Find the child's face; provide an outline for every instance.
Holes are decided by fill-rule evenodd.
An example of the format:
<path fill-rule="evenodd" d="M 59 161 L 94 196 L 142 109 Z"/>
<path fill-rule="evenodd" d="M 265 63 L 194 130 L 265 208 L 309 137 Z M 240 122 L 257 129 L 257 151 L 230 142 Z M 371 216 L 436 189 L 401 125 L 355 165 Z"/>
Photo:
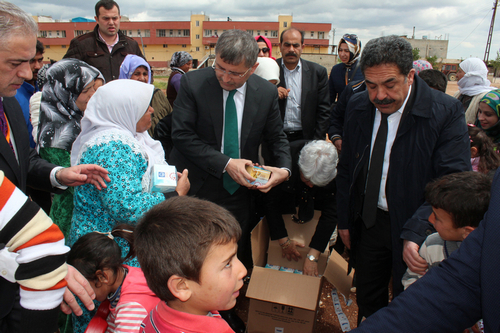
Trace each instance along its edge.
<path fill-rule="evenodd" d="M 237 298 L 239 294 L 239 290 L 243 285 L 243 279 L 246 275 L 247 271 L 236 255 L 237 249 L 237 244 L 234 240 L 229 243 L 224 245 L 212 245 L 202 266 L 199 284 L 191 281 L 192 296 L 189 300 L 191 309 L 193 314 L 206 315 L 209 311 L 218 310 L 228 310 L 235 306 Z"/>
<path fill-rule="evenodd" d="M 450 241 L 463 241 L 464 237 L 464 228 L 455 228 L 453 223 L 453 219 L 451 215 L 446 211 L 442 209 L 438 208 L 432 207 L 433 213 L 429 216 L 429 220 L 434 226 L 439 235 L 443 240 Z"/>
<path fill-rule="evenodd" d="M 108 295 L 118 289 L 113 285 L 116 280 L 115 276 L 112 270 L 108 269 L 103 269 L 102 274 L 98 274 L 98 280 L 95 281 L 89 280 L 89 283 L 94 291 L 96 296 L 96 300 L 100 302 L 106 300 Z"/>

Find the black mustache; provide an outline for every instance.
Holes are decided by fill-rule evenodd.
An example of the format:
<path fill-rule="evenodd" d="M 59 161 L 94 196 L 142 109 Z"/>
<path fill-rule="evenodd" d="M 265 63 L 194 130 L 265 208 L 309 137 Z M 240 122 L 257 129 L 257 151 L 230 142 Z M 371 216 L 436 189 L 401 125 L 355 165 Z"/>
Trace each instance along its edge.
<path fill-rule="evenodd" d="M 372 101 L 374 102 L 372 103 L 382 105 L 387 105 L 392 103 L 396 101 L 395 100 L 387 98 L 382 99 L 384 100 L 380 100 L 376 99 Z"/>
<path fill-rule="evenodd" d="M 288 53 L 284 56 L 295 56 L 296 58 L 297 55 L 295 53 L 291 52 Z"/>

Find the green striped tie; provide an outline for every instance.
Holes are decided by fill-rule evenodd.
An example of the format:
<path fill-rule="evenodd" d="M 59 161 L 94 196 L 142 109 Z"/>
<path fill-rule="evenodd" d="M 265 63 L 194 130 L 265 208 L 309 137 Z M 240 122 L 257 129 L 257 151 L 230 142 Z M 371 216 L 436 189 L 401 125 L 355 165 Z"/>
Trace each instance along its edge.
<path fill-rule="evenodd" d="M 237 90 L 236 89 L 229 92 L 226 102 L 224 126 L 224 154 L 228 156 L 233 159 L 239 159 L 239 149 L 238 130 L 238 126 L 236 106 L 233 97 Z M 238 189 L 240 185 L 234 181 L 226 171 L 223 175 L 223 186 L 231 195 L 235 193 Z"/>

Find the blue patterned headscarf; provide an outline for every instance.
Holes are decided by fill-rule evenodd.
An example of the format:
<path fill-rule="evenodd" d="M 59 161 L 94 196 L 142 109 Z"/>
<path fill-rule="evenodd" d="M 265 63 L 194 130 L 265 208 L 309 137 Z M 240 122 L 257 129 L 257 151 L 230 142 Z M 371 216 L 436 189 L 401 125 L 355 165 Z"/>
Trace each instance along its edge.
<path fill-rule="evenodd" d="M 148 70 L 148 81 L 147 83 L 151 84 L 151 70 L 150 66 L 145 59 L 139 56 L 130 54 L 125 57 L 120 67 L 119 79 L 130 79 L 133 74 L 138 67 L 143 66 Z"/>
<path fill-rule="evenodd" d="M 358 59 L 360 55 L 361 51 L 361 42 L 356 34 L 345 34 L 340 40 L 338 45 L 338 49 L 342 43 L 346 43 L 349 49 L 350 55 L 350 57 L 348 63 L 346 63 L 346 66 L 350 66 L 355 63 Z"/>

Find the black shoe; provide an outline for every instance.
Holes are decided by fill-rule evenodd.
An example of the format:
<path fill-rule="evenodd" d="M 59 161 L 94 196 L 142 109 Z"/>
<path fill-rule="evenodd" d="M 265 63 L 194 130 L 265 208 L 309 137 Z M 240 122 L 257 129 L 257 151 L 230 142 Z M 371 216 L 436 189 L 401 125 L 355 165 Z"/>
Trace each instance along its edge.
<path fill-rule="evenodd" d="M 241 318 L 237 315 L 234 309 L 230 309 L 232 310 L 223 311 L 219 311 L 220 314 L 223 319 L 228 323 L 232 330 L 236 332 L 237 333 L 244 333 L 246 332 L 246 328 L 245 324 Z"/>

